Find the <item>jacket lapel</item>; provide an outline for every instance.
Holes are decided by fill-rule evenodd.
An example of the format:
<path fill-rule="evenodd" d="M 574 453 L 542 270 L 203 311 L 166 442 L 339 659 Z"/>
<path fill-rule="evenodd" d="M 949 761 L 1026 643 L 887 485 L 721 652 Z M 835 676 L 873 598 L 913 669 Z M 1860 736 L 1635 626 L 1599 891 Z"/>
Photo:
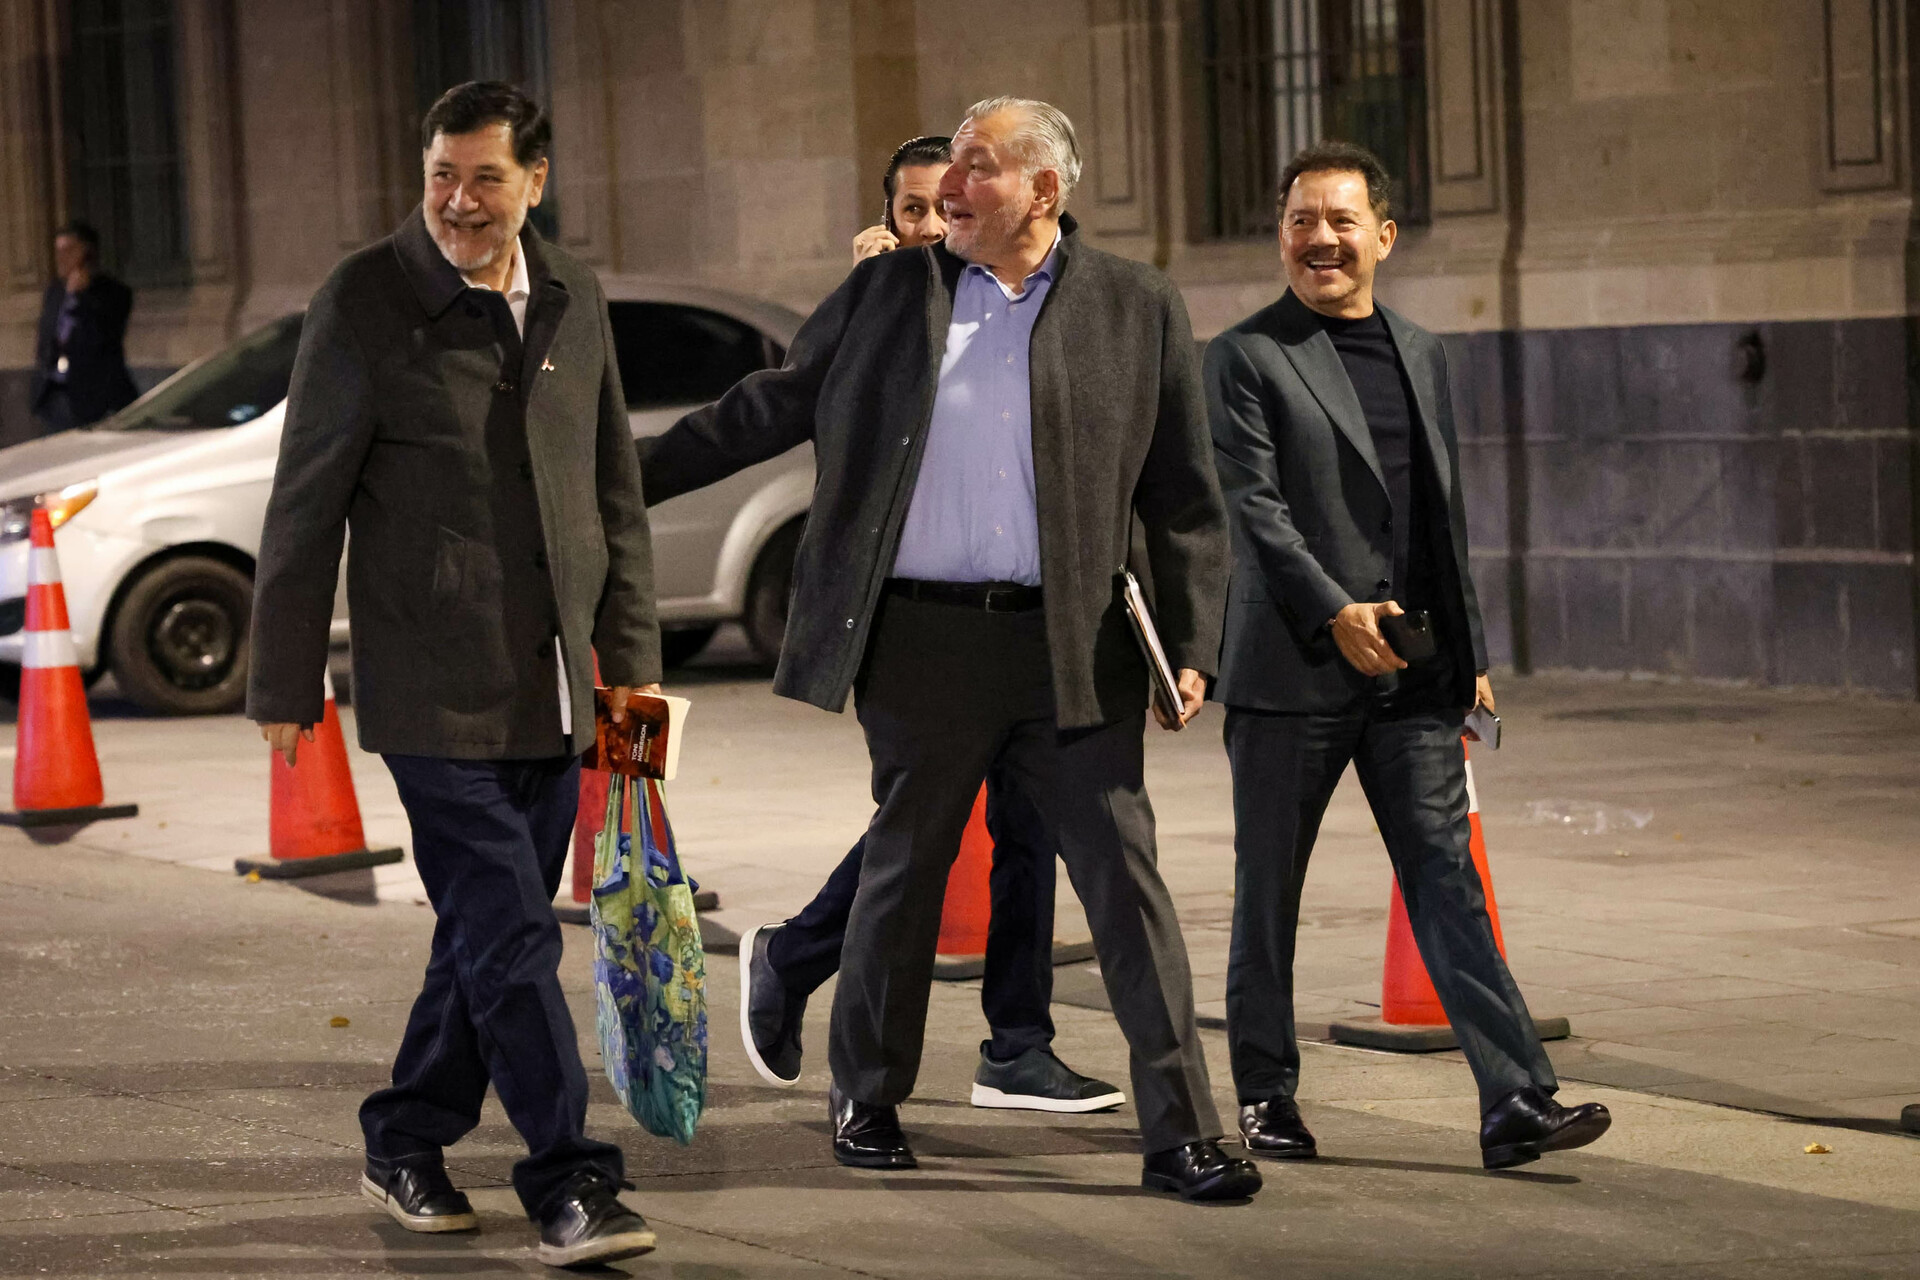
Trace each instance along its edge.
<path fill-rule="evenodd" d="M 1051 283 L 1029 338 L 1029 374 L 1030 446 L 1034 468 L 1038 528 L 1043 578 L 1051 578 L 1061 570 L 1058 562 L 1049 563 L 1047 530 L 1074 530 L 1080 527 L 1076 502 L 1075 433 L 1065 336 L 1060 321 L 1062 291 L 1074 288 L 1072 261 L 1076 224 L 1065 214 Z"/>
<path fill-rule="evenodd" d="M 570 291 L 553 276 L 545 256 L 542 238 L 529 222 L 521 232 L 522 250 L 527 256 L 529 295 L 523 343 L 521 386 L 529 391 L 535 386 L 541 365 L 545 363 L 570 301 Z"/>
<path fill-rule="evenodd" d="M 1412 388 L 1416 411 L 1425 431 L 1443 503 L 1451 501 L 1452 475 L 1439 412 L 1442 393 L 1436 376 L 1437 362 L 1428 356 L 1425 343 L 1431 339 L 1391 310 L 1381 306 L 1381 311 L 1407 374 L 1408 384 Z"/>
<path fill-rule="evenodd" d="M 1344 435 L 1385 490 L 1385 478 L 1361 406 L 1336 349 L 1322 327 L 1314 321 L 1313 314 L 1289 291 L 1281 300 L 1279 346 L 1338 431 Z"/>

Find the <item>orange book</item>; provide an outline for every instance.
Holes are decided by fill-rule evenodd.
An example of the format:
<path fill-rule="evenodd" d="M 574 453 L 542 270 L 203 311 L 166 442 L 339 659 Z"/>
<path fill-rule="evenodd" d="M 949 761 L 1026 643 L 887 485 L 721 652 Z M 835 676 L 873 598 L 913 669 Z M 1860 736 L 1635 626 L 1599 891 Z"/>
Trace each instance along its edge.
<path fill-rule="evenodd" d="M 595 742 L 582 761 L 586 768 L 666 781 L 675 776 L 685 717 L 691 703 L 686 698 L 639 693 L 629 694 L 625 719 L 616 725 L 610 717 L 612 691 L 606 687 L 595 687 Z"/>

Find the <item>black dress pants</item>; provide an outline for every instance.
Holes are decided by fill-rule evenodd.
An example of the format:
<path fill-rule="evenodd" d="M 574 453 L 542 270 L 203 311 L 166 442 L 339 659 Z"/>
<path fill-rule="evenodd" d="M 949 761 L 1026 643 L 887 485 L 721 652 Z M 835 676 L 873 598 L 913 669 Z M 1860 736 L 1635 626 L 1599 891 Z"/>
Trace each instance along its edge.
<path fill-rule="evenodd" d="M 1243 1104 L 1295 1094 L 1300 1062 L 1293 1012 L 1293 961 L 1302 883 L 1324 811 L 1350 760 L 1354 765 L 1384 840 L 1408 913 L 1414 940 L 1477 1082 L 1483 1111 L 1510 1092 L 1532 1084 L 1552 1095 L 1558 1084 L 1527 1009 L 1495 942 L 1481 880 L 1471 858 L 1462 720 L 1459 710 L 1384 718 L 1367 702 L 1337 714 L 1280 714 L 1228 707 L 1224 734 L 1232 772 L 1236 831 L 1236 892 L 1227 986 L 1228 1037 L 1236 1090 Z"/>
<path fill-rule="evenodd" d="M 476 1127 L 489 1082 L 530 1152 L 512 1168 L 514 1188 L 530 1217 L 541 1218 L 543 1208 L 573 1173 L 588 1169 L 617 1184 L 624 1172 L 620 1148 L 585 1137 L 588 1085 L 571 1016 L 556 973 L 564 945 L 552 908 L 577 811 L 579 759 L 566 757 L 523 761 L 475 761 L 393 755 L 385 756 L 413 831 L 414 861 L 438 918 L 426 974 L 393 1066 L 392 1086 L 370 1095 L 359 1113 L 370 1158 L 439 1164 L 443 1150 Z"/>
<path fill-rule="evenodd" d="M 856 692 L 858 714 L 868 740 L 876 804 L 849 922 L 833 1009 L 829 1059 L 834 1081 L 849 1098 L 894 1106 L 912 1093 L 921 1055 L 933 959 L 948 873 L 983 777 L 995 775 L 1039 815 L 1046 846 L 1057 849 L 1084 906 L 1113 1012 L 1129 1044 L 1132 1091 L 1148 1154 L 1220 1134 L 1194 1017 L 1190 968 L 1172 904 L 1156 865 L 1152 813 L 1143 784 L 1144 711 L 1102 727 L 1062 734 L 1056 724 L 1044 611 L 1001 614 L 889 595 L 882 599 Z"/>
<path fill-rule="evenodd" d="M 991 1029 L 990 1054 L 1002 1062 L 1033 1048 L 1049 1048 L 1055 1033 L 1050 1011 L 1053 980 L 1052 939 L 1056 885 L 1055 855 L 1044 847 L 1039 815 L 997 775 L 987 778 L 987 825 L 995 847 L 988 881 L 991 909 L 982 980 L 982 1008 Z M 866 846 L 865 836 L 852 848 L 812 900 L 769 939 L 767 957 L 784 985 L 796 994 L 809 995 L 838 970 Z"/>

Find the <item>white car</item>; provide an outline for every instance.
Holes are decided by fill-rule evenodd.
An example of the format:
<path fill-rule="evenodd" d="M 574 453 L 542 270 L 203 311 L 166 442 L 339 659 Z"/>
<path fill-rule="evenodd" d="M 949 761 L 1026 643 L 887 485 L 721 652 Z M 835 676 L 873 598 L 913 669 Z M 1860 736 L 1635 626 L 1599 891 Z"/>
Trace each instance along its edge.
<path fill-rule="evenodd" d="M 0 449 L 0 692 L 15 695 L 22 652 L 31 510 L 39 503 L 51 513 L 78 659 L 91 680 L 110 669 L 123 693 L 148 710 L 169 714 L 229 712 L 242 706 L 246 684 L 252 579 L 303 316 L 293 314 L 182 370 L 105 422 Z M 784 628 L 793 557 L 814 484 L 811 447 L 805 446 L 651 510 L 657 593 L 670 665 L 692 657 L 723 621 L 740 620 L 756 652 L 769 662 L 776 656 Z M 704 289 L 609 277 L 605 282 L 631 427 L 636 436 L 660 433 L 687 410 L 716 398 L 742 376 L 781 363 L 801 317 L 781 306 Z M 348 640 L 344 575 L 335 603 L 334 639 Z"/>

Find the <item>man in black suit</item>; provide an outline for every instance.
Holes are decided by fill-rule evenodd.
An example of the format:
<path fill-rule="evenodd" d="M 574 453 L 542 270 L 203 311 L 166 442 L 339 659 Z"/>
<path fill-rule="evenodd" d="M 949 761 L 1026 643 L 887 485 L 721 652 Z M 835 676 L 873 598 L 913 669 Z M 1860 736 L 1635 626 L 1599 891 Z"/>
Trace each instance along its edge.
<path fill-rule="evenodd" d="M 970 1100 L 975 1106 L 1071 1113 L 1105 1110 L 1123 1104 L 1126 1096 L 1111 1084 L 1076 1073 L 1051 1051 L 1055 1029 L 1050 1012 L 1053 977 L 1052 936 L 1056 890 L 1055 851 L 1043 845 L 1044 830 L 1030 804 L 989 775 L 985 818 L 994 846 L 989 882 L 991 913 L 982 973 L 982 1006 L 991 1034 L 982 1044 Z M 815 896 L 795 917 L 750 928 L 740 941 L 742 1043 L 757 1074 L 783 1088 L 798 1083 L 802 1058 L 801 1031 L 811 993 L 837 972 L 865 851 L 864 835 L 841 861 Z M 893 155 L 881 181 L 889 212 L 884 224 L 866 229 L 854 241 L 855 262 L 882 252 L 940 244 L 948 231 L 936 192 L 952 158 L 949 138 L 928 135 L 905 142 Z"/>
<path fill-rule="evenodd" d="M 1111 1004 L 1127 1042 L 1145 1155 L 1142 1184 L 1198 1199 L 1246 1197 L 1260 1186 L 1257 1169 L 1220 1151 L 1183 940 L 1157 863 L 1142 770 L 1147 675 L 1115 586 L 1137 514 L 1158 593 L 1159 625 L 1185 697 L 1162 724 L 1178 728 L 1200 707 L 1205 672 L 1216 658 L 1227 542 L 1184 310 L 1176 289 L 1154 270 L 1080 244 L 1063 209 L 1082 168 L 1071 122 L 1044 102 L 991 98 L 968 111 L 939 191 L 949 228 L 944 246 L 884 253 L 861 262 L 800 328 L 783 369 L 754 374 L 656 439 L 643 470 L 652 501 L 696 488 L 811 439 L 818 469 L 813 503 L 798 555 L 775 691 L 837 711 L 852 691 L 872 758 L 875 803 L 834 1001 L 829 1052 L 834 1156 L 844 1164 L 893 1169 L 915 1166 L 896 1114 L 917 1076 L 944 883 L 983 778 L 996 770 L 1035 809 L 1085 905 Z"/>
<path fill-rule="evenodd" d="M 45 290 L 37 334 L 34 372 L 30 390 L 31 408 L 46 434 L 89 424 L 130 404 L 137 394 L 125 361 L 124 340 L 132 305 L 132 292 L 125 284 L 99 269 L 100 235 L 90 224 L 76 218 L 59 229 L 54 238 L 56 277 Z"/>
<path fill-rule="evenodd" d="M 394 235 L 347 257 L 312 298 L 301 336 L 256 577 L 248 714 L 289 764 L 321 715 L 329 625 L 345 531 L 353 532 L 348 574 L 357 729 L 364 748 L 384 755 L 413 829 L 413 860 L 438 917 L 428 967 L 393 1068 L 392 1085 L 368 1097 L 359 1113 L 368 1151 L 362 1193 L 412 1231 L 473 1230 L 477 1219 L 444 1170 L 443 1150 L 475 1128 L 489 1083 L 530 1151 L 513 1169 L 514 1190 L 540 1231 L 538 1258 L 557 1267 L 602 1262 L 651 1250 L 654 1233 L 617 1198 L 624 1172 L 620 1148 L 585 1135 L 588 1083 L 557 971 L 563 944 L 552 906 L 577 809 L 580 756 L 594 739 L 594 654 L 620 708 L 633 687 L 655 689 L 662 669 L 647 520 L 604 295 L 592 270 L 541 238 L 525 217 L 543 193 L 551 131 L 541 108 L 511 85 L 473 82 L 448 90 L 423 120 L 425 199 Z"/>
<path fill-rule="evenodd" d="M 1225 736 L 1233 777 L 1236 829 L 1236 896 L 1227 993 L 1230 1052 L 1247 1148 L 1276 1158 L 1312 1158 L 1317 1148 L 1293 1101 L 1300 1061 L 1293 1020 L 1292 965 L 1302 880 L 1325 807 L 1349 762 L 1355 765 L 1390 854 L 1422 957 L 1479 1084 L 1484 1165 L 1500 1169 L 1597 1139 L 1610 1122 L 1603 1106 L 1562 1107 L 1551 1099 L 1558 1085 L 1525 1005 L 1496 946 L 1470 849 L 1462 718 L 1477 702 L 1494 707 L 1477 602 L 1468 568 L 1466 530 L 1444 350 L 1436 337 L 1373 302 L 1373 274 L 1394 244 L 1386 171 L 1369 151 L 1343 144 L 1319 144 L 1298 154 L 1282 174 L 1279 236 L 1289 293 L 1209 343 L 1204 369 L 1209 415 L 1233 536 L 1232 579 L 1216 698 L 1227 705 Z M 1425 618 L 1435 642 L 1423 658 L 1417 630 L 1396 631 Z"/>

